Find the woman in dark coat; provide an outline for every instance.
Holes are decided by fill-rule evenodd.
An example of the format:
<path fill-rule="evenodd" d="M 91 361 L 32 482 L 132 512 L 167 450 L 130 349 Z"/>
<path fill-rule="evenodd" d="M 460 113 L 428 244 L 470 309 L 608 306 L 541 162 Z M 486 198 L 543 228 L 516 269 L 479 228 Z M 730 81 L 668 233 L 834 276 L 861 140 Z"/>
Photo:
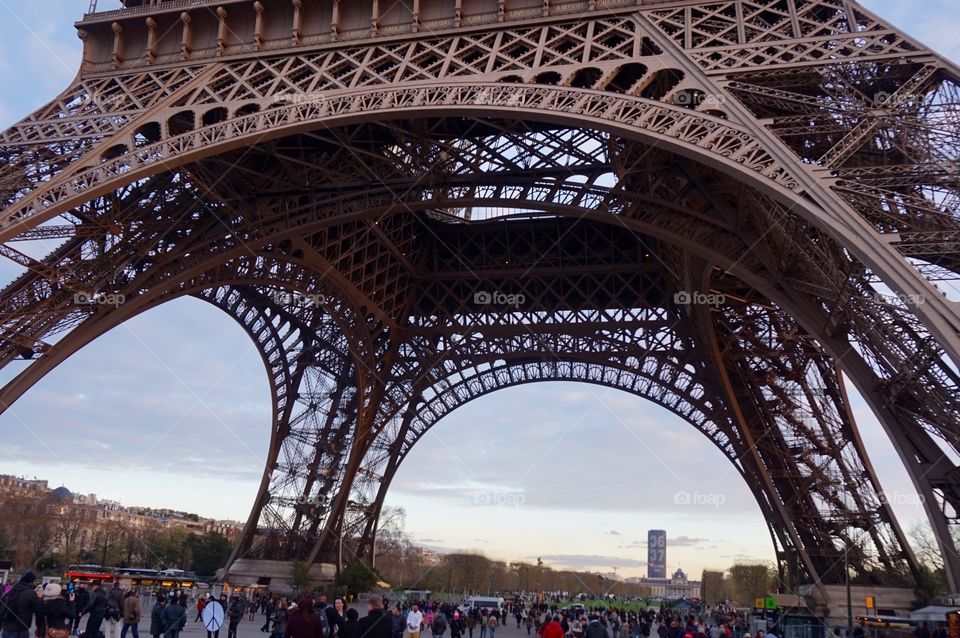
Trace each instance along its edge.
<path fill-rule="evenodd" d="M 37 634 L 42 638 L 46 638 L 48 629 L 51 629 L 60 634 L 61 638 L 69 637 L 72 626 L 72 622 L 76 615 L 75 605 L 73 601 L 74 593 L 69 594 L 70 600 L 62 598 L 62 589 L 60 585 L 55 583 L 50 583 L 44 588 L 43 599 L 36 608 Z"/>
<path fill-rule="evenodd" d="M 286 625 L 283 634 L 284 638 L 324 638 L 323 624 L 316 611 L 312 600 L 308 597 L 304 597 L 286 619 Z"/>

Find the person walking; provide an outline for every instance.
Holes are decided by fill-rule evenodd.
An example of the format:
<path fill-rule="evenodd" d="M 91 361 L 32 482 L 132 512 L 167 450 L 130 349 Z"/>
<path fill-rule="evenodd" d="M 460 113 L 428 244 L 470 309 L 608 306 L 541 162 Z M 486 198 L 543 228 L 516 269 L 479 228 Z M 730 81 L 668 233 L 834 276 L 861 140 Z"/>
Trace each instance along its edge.
<path fill-rule="evenodd" d="M 120 634 L 120 638 L 125 638 L 129 629 L 132 634 L 133 638 L 139 638 L 139 624 L 141 620 L 141 605 L 138 591 L 134 589 L 129 592 L 124 600 L 123 607 L 123 626 Z"/>
<path fill-rule="evenodd" d="M 151 611 L 151 620 L 149 633 L 154 638 L 159 638 L 160 635 L 164 633 L 163 620 L 164 609 L 166 605 L 166 598 L 161 594 L 157 596 L 157 597 Z"/>
<path fill-rule="evenodd" d="M 498 615 L 495 612 L 489 615 L 488 626 L 489 638 L 495 638 L 496 630 L 500 623 Z"/>
<path fill-rule="evenodd" d="M 196 605 L 197 614 L 194 622 L 200 622 L 202 619 L 202 612 L 207 600 L 211 594 L 207 593 L 206 597 L 198 597 Z"/>
<path fill-rule="evenodd" d="M 74 595 L 71 591 L 66 600 L 62 595 L 62 587 L 56 583 L 49 583 L 43 592 L 43 599 L 36 606 L 37 635 L 43 638 L 69 638 L 73 620 L 76 615 Z"/>
<path fill-rule="evenodd" d="M 436 611 L 430 625 L 430 628 L 433 638 L 442 638 L 446 631 L 448 625 L 445 614 L 441 611 Z"/>
<path fill-rule="evenodd" d="M 265 622 L 259 631 L 269 633 L 273 615 L 275 614 L 278 602 L 271 598 L 265 605 L 264 611 L 265 615 Z"/>
<path fill-rule="evenodd" d="M 419 638 L 423 622 L 423 615 L 419 610 L 418 605 L 414 603 L 411 607 L 411 609 L 406 618 L 406 625 L 404 634 L 404 638 Z"/>
<path fill-rule="evenodd" d="M 91 592 L 87 603 L 82 611 L 82 614 L 89 614 L 86 624 L 84 634 L 84 638 L 98 638 L 100 630 L 107 608 L 107 595 L 103 588 L 100 580 L 94 580 L 92 584 L 94 588 Z"/>
<path fill-rule="evenodd" d="M 124 598 L 124 594 L 116 581 L 106 595 L 107 606 L 104 616 L 106 623 L 105 638 L 118 638 L 121 630 L 123 616 Z"/>

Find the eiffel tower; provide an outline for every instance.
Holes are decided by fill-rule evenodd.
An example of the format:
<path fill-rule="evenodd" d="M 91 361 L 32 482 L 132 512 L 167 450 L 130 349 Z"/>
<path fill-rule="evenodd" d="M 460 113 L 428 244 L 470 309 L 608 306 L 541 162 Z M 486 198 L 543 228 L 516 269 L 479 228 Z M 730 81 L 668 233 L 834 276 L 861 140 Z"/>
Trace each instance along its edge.
<path fill-rule="evenodd" d="M 268 458 L 252 512 L 227 569 L 244 560 L 330 561 L 342 547 L 373 565 L 379 518 L 392 478 L 410 450 L 433 425 L 462 404 L 502 388 L 547 380 L 581 381 L 620 389 L 655 402 L 686 420 L 727 456 L 757 499 L 784 577 L 821 586 L 845 583 L 847 557 L 853 583 L 912 587 L 919 566 L 864 449 L 846 387 L 851 383 L 880 420 L 923 500 L 954 592 L 960 589 L 960 559 L 952 535 L 960 520 L 960 390 L 960 311 L 936 286 L 960 274 L 960 96 L 958 67 L 850 0 L 128 0 L 117 10 L 91 10 L 76 25 L 85 49 L 78 77 L 64 92 L 0 136 L 0 251 L 25 271 L 3 290 L 0 364 L 28 361 L 0 393 L 5 408 L 77 350 L 134 316 L 189 294 L 234 317 L 259 349 L 268 373 L 273 404 Z M 41 260 L 29 257 L 16 243 L 55 238 L 59 246 Z"/>

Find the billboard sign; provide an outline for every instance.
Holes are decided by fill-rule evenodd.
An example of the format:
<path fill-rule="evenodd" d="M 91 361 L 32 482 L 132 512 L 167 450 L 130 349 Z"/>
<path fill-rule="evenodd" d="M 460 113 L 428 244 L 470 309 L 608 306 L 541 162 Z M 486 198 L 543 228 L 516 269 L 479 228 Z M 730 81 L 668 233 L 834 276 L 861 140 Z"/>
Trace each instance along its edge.
<path fill-rule="evenodd" d="M 665 530 L 648 530 L 648 565 L 647 572 L 648 578 L 666 578 L 666 534 Z"/>

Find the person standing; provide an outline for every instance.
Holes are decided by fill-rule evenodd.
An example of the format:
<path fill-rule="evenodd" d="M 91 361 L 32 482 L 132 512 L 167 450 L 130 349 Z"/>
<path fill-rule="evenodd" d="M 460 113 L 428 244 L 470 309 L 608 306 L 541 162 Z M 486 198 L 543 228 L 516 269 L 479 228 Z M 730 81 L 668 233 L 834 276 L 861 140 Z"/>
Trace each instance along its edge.
<path fill-rule="evenodd" d="M 226 617 L 226 607 L 225 609 L 226 593 L 222 594 L 220 600 L 214 599 L 208 592 L 202 615 L 202 620 L 207 631 L 207 638 L 219 638 L 219 631 Z"/>
<path fill-rule="evenodd" d="M 126 594 L 123 605 L 123 626 L 120 634 L 120 638 L 125 638 L 129 629 L 132 634 L 133 638 L 139 638 L 139 633 L 138 628 L 141 618 L 141 608 L 139 596 L 137 590 L 135 588 Z"/>
<path fill-rule="evenodd" d="M 211 596 L 209 592 L 208 592 L 205 597 L 198 597 L 196 605 L 197 614 L 194 622 L 198 622 L 202 620 L 202 612 L 207 601 Z"/>
<path fill-rule="evenodd" d="M 162 619 L 165 638 L 179 638 L 180 633 L 186 625 L 187 612 L 185 607 L 181 605 L 179 597 L 174 596 L 163 610 Z M 96 637 L 86 637 L 90 638 Z"/>
<path fill-rule="evenodd" d="M 99 632 L 107 610 L 107 596 L 103 588 L 100 580 L 93 580 L 92 584 L 94 588 L 90 594 L 89 600 L 82 611 L 82 614 L 89 614 L 86 624 L 84 634 L 84 638 L 98 638 Z"/>
<path fill-rule="evenodd" d="M 383 608 L 383 600 L 378 597 L 374 596 L 368 599 L 368 613 L 364 618 L 359 620 L 360 635 L 364 638 L 392 638 L 393 628 L 390 619 L 386 614 Z"/>
<path fill-rule="evenodd" d="M 156 600 L 151 611 L 151 622 L 149 632 L 153 638 L 158 638 L 164 631 L 163 618 L 164 610 L 167 600 L 162 594 L 157 596 Z"/>
<path fill-rule="evenodd" d="M 335 598 L 333 606 L 325 608 L 328 631 L 326 638 L 331 638 L 342 635 L 345 622 L 345 615 L 346 606 L 343 598 Z"/>
<path fill-rule="evenodd" d="M 37 628 L 37 635 L 47 638 L 69 638 L 72 622 L 76 615 L 74 600 L 75 596 L 72 592 L 68 595 L 68 599 L 63 599 L 61 586 L 55 583 L 51 583 L 44 589 L 42 601 L 38 602 L 36 610 Z"/>
<path fill-rule="evenodd" d="M 296 603 L 289 603 L 285 597 L 280 599 L 274 621 L 272 632 L 273 638 L 280 638 L 284 635 L 290 613 L 297 609 Z"/>
<path fill-rule="evenodd" d="M 229 624 L 228 625 L 228 638 L 237 638 L 237 629 L 243 618 L 246 606 L 242 598 L 234 595 L 230 604 L 228 611 Z"/>
<path fill-rule="evenodd" d="M 489 638 L 495 638 L 496 629 L 499 625 L 499 619 L 498 614 L 495 612 L 490 614 L 488 624 Z"/>
<path fill-rule="evenodd" d="M 81 584 L 77 586 L 74 603 L 76 612 L 73 619 L 72 624 L 71 633 L 79 636 L 79 628 L 82 611 L 88 603 L 91 595 L 84 585 Z"/>
<path fill-rule="evenodd" d="M 423 615 L 419 610 L 418 604 L 414 603 L 407 615 L 406 620 L 406 625 L 404 634 L 404 638 L 419 638 L 423 622 Z"/>
<path fill-rule="evenodd" d="M 356 609 L 351 608 L 346 610 L 346 616 L 340 638 L 361 638 L 359 623 L 359 614 Z"/>
<path fill-rule="evenodd" d="M 34 589 L 36 578 L 32 571 L 27 571 L 20 579 L 3 597 L 2 602 L 10 611 L 0 631 L 1 638 L 28 638 L 39 601 L 38 597 Z"/>
<path fill-rule="evenodd" d="M 303 597 L 298 604 L 292 604 L 283 633 L 283 638 L 324 638 L 324 626 L 312 600 L 308 597 Z"/>

